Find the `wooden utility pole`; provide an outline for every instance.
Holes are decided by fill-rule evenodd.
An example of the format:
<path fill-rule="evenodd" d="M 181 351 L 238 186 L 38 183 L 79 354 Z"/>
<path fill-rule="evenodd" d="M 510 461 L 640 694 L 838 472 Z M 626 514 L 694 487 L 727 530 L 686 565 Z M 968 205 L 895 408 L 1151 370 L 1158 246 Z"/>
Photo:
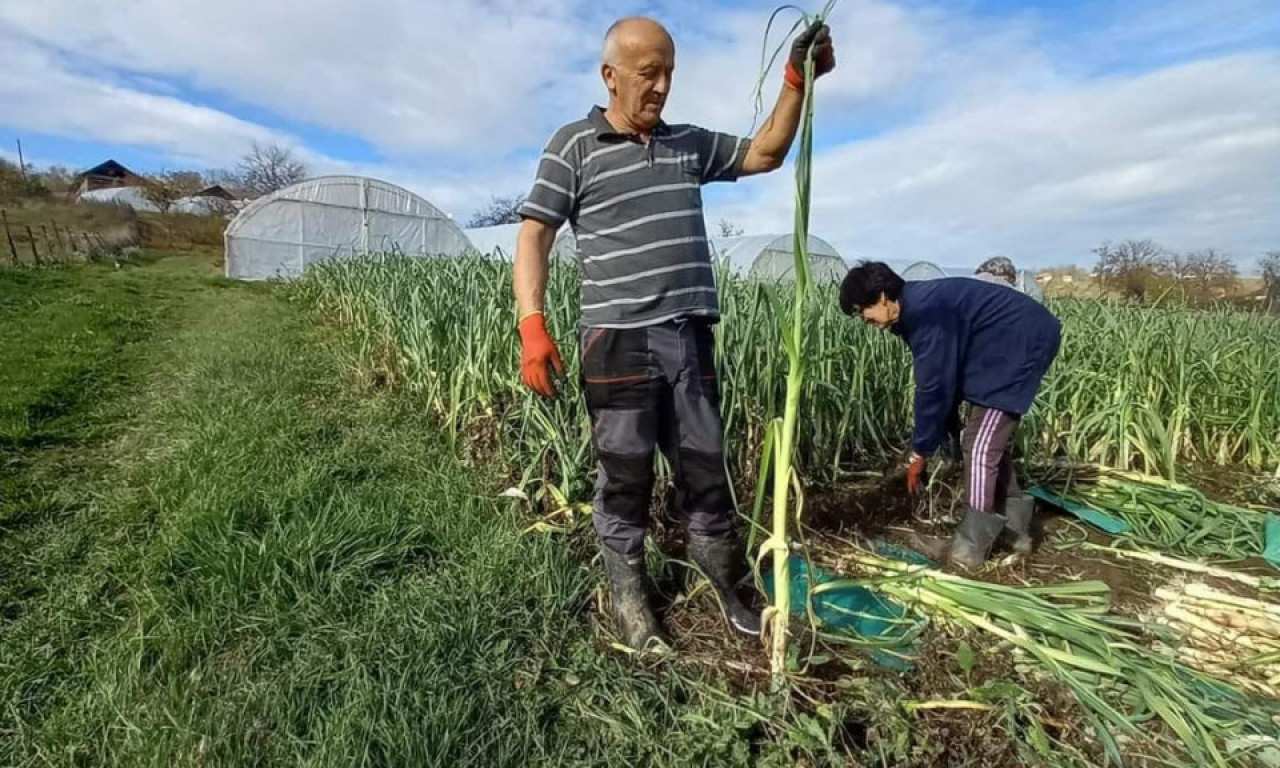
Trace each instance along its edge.
<path fill-rule="evenodd" d="M 0 208 L 0 220 L 2 220 L 9 248 L 12 261 L 15 266 L 19 264 L 19 258 L 15 243 L 12 237 L 10 230 L 6 212 Z"/>
<path fill-rule="evenodd" d="M 20 139 L 17 139 L 17 146 L 21 176 L 24 182 L 26 181 L 25 164 L 23 157 L 23 152 Z"/>

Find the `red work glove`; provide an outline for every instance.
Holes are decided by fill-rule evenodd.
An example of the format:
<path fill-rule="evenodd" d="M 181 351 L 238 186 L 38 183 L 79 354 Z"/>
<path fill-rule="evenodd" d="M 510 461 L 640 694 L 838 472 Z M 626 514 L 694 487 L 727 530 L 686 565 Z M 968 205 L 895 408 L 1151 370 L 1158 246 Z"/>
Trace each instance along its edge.
<path fill-rule="evenodd" d="M 828 25 L 816 21 L 795 38 L 784 73 L 784 81 L 795 90 L 804 91 L 804 65 L 811 43 L 813 47 L 814 79 L 833 70 L 835 66 L 835 56 Z"/>
<path fill-rule="evenodd" d="M 521 376 L 524 383 L 531 390 L 545 397 L 555 397 L 555 391 L 548 366 L 554 367 L 557 373 L 564 375 L 564 366 L 557 347 L 547 332 L 543 313 L 541 311 L 528 314 L 519 324 L 519 332 L 522 344 L 521 365 Z"/>
<path fill-rule="evenodd" d="M 906 484 L 909 495 L 914 496 L 918 495 L 922 487 L 923 477 L 927 462 L 927 458 L 919 454 L 912 452 L 906 476 Z"/>

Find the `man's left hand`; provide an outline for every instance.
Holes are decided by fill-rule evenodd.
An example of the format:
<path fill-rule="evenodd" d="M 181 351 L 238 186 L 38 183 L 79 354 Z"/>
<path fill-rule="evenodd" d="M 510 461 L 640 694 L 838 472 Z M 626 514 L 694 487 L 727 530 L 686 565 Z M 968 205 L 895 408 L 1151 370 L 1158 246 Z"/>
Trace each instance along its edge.
<path fill-rule="evenodd" d="M 914 496 L 918 495 L 923 484 L 923 477 L 927 462 L 927 458 L 917 453 L 912 452 L 906 476 L 906 484 L 909 495 Z"/>
<path fill-rule="evenodd" d="M 813 62 L 815 78 L 828 73 L 835 68 L 835 56 L 829 28 L 825 23 L 815 21 L 794 40 L 787 65 L 785 76 L 786 82 L 799 90 L 803 90 L 805 61 L 811 44 L 813 48 Z"/>

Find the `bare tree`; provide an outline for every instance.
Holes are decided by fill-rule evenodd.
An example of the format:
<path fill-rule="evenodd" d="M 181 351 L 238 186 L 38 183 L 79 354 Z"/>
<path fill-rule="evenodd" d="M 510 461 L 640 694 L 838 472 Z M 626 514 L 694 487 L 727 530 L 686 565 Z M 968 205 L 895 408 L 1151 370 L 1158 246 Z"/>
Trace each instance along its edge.
<path fill-rule="evenodd" d="M 524 196 L 515 195 L 505 197 L 493 196 L 487 206 L 474 214 L 467 222 L 466 226 L 472 228 L 517 223 L 521 221 L 519 209 L 525 200 Z"/>
<path fill-rule="evenodd" d="M 1212 248 L 1183 254 L 1173 254 L 1166 259 L 1163 266 L 1164 273 L 1172 279 L 1175 290 L 1182 296 L 1183 300 L 1193 304 L 1207 304 L 1230 295 L 1238 286 L 1238 270 L 1234 262 L 1226 255 Z"/>
<path fill-rule="evenodd" d="M 310 173 L 305 164 L 294 157 L 291 150 L 276 144 L 261 145 L 254 142 L 249 152 L 242 157 L 237 167 L 240 186 L 252 196 L 262 196 L 304 180 Z"/>
<path fill-rule="evenodd" d="M 1280 251 L 1270 251 L 1260 261 L 1261 272 L 1264 285 L 1264 307 L 1266 311 L 1274 313 L 1280 312 Z"/>
<path fill-rule="evenodd" d="M 1143 298 L 1152 287 L 1164 267 L 1163 249 L 1151 240 L 1128 240 L 1113 246 L 1108 242 L 1093 251 L 1098 258 L 1096 270 L 1100 282 L 1104 287 L 1121 291 L 1124 295 L 1134 298 Z"/>
<path fill-rule="evenodd" d="M 163 213 L 167 213 L 176 200 L 195 194 L 203 185 L 203 178 L 199 173 L 191 171 L 164 171 L 146 177 L 141 188 L 143 196 Z"/>
<path fill-rule="evenodd" d="M 75 179 L 75 174 L 67 168 L 62 166 L 50 166 L 38 174 L 38 180 L 54 197 L 65 198 L 72 192 Z"/>
<path fill-rule="evenodd" d="M 740 236 L 744 234 L 743 228 L 738 226 L 733 222 L 725 218 L 721 218 L 718 222 L 717 226 L 719 231 L 719 236 L 725 238 Z"/>

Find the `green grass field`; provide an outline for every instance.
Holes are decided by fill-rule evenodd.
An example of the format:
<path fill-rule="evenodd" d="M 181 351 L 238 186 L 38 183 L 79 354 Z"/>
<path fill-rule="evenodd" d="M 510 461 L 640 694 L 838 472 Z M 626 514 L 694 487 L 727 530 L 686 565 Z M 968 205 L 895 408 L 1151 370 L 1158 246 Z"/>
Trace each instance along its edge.
<path fill-rule="evenodd" d="M 638 664 L 602 651 L 586 619 L 596 581 L 585 553 L 564 539 L 519 535 L 526 519 L 489 495 L 485 467 L 464 468 L 424 411 L 398 394 L 376 394 L 346 377 L 342 349 L 329 343 L 305 311 L 274 289 L 225 282 L 200 258 L 164 256 L 124 269 L 90 265 L 46 271 L 0 271 L 0 381 L 4 418 L 0 515 L 0 765 L 196 765 L 741 765 L 769 751 L 777 727 L 769 699 L 739 700 L 718 676 Z"/>
<path fill-rule="evenodd" d="M 529 534 L 531 510 L 500 495 L 523 472 L 530 481 L 586 472 L 551 459 L 574 454 L 580 423 L 573 400 L 531 406 L 513 392 L 513 343 L 501 312 L 463 314 L 444 324 L 431 295 L 474 306 L 503 279 L 499 271 L 432 295 L 449 282 L 385 282 L 386 306 L 406 305 L 408 322 L 388 326 L 378 299 L 343 300 L 344 285 L 264 286 L 225 281 L 210 256 L 148 252 L 134 263 L 0 270 L 0 766 L 589 766 L 1088 765 L 1099 756 L 1076 707 L 1052 682 L 1020 670 L 999 646 L 963 639 L 933 628 L 915 672 L 891 676 L 798 634 L 795 683 L 786 693 L 770 694 L 761 649 L 729 637 L 705 591 L 676 585 L 667 620 L 678 636 L 675 658 L 638 660 L 610 647 L 591 535 L 579 527 L 567 535 Z M 878 337 L 826 340 L 852 357 L 823 356 L 819 379 L 898 358 Z M 815 440 L 845 427 L 868 440 L 888 432 L 856 408 L 818 406 Z M 1206 433 L 1244 435 L 1221 450 L 1243 457 L 1256 437 L 1266 458 L 1269 409 L 1260 407 L 1236 426 L 1206 422 Z M 751 387 L 726 405 L 749 425 L 773 394 L 745 379 L 748 362 L 738 358 L 726 378 Z M 1222 332 L 1173 314 L 1152 314 L 1148 334 L 1154 341 L 1169 327 L 1205 345 Z M 1213 392 L 1220 380 L 1191 364 L 1180 388 L 1148 393 L 1176 405 L 1178 393 Z M 1179 369 L 1181 357 L 1114 358 L 1131 367 L 1120 381 L 1144 382 L 1143 358 Z M 1271 375 L 1240 347 L 1232 383 Z M 856 383 L 869 395 L 910 385 L 900 374 Z M 977 702 L 977 709 L 929 709 L 929 701 Z M 1080 578 L 1079 561 L 1056 557 L 1045 561 L 1065 563 L 1069 578 Z M 652 549 L 652 558 L 666 576 L 681 571 Z"/>

